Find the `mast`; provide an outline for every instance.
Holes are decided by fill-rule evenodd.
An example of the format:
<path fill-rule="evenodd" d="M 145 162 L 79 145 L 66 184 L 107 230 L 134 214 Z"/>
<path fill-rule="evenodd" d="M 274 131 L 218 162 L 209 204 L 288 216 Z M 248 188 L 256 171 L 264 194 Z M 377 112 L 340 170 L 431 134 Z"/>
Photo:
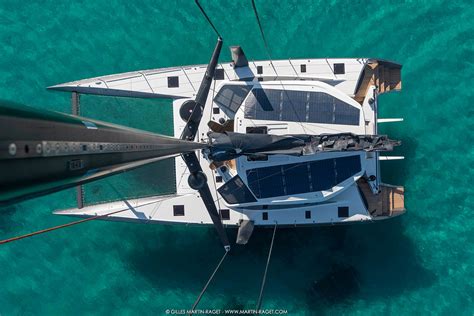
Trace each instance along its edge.
<path fill-rule="evenodd" d="M 205 147 L 206 145 L 187 141 L 77 116 L 42 110 L 11 103 L 0 103 L 0 179 L 0 205 L 10 203 L 72 187 L 163 159 Z"/>

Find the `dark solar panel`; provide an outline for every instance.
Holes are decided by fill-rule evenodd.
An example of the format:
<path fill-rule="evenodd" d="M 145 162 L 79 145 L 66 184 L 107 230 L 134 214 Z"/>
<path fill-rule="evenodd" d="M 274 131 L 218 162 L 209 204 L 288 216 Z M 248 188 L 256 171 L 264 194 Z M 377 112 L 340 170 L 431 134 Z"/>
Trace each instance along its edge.
<path fill-rule="evenodd" d="M 282 166 L 283 169 L 287 195 L 300 194 L 312 191 L 310 187 L 310 179 L 308 175 L 308 163 L 303 163 L 305 164 L 287 165 Z"/>
<path fill-rule="evenodd" d="M 247 173 L 247 183 L 249 188 L 252 192 L 257 198 L 261 198 L 261 196 L 259 184 L 258 169 L 249 169 L 251 170 L 247 170 L 246 175 Z"/>
<path fill-rule="evenodd" d="M 334 159 L 327 159 L 311 162 L 310 165 L 312 186 L 314 191 L 320 191 L 329 189 L 336 185 L 335 166 Z"/>
<path fill-rule="evenodd" d="M 280 115 L 281 111 L 280 108 L 281 90 L 275 90 L 253 89 L 252 92 L 246 100 L 245 105 L 245 118 L 257 118 L 264 120 L 279 120 Z"/>
<path fill-rule="evenodd" d="M 335 101 L 335 111 L 334 109 L 335 117 L 334 115 L 335 120 L 334 124 L 349 125 L 358 125 L 359 121 L 359 110 L 339 100 L 338 99 L 336 103 Z"/>
<path fill-rule="evenodd" d="M 324 92 L 315 92 L 269 89 L 262 89 L 258 88 L 252 90 L 252 92 L 245 102 L 245 118 L 265 120 L 279 120 L 300 122 L 352 125 L 359 125 L 360 110 Z"/>
<path fill-rule="evenodd" d="M 346 157 L 343 157 L 335 159 L 336 166 L 335 171 L 336 169 L 336 183 L 340 183 L 357 173 L 361 171 L 360 158 L 359 156 L 350 156 Z"/>
<path fill-rule="evenodd" d="M 308 99 L 308 93 L 304 91 L 293 91 L 283 90 L 282 107 L 281 119 L 285 121 L 289 121 L 304 122 L 306 121 L 306 115 Z"/>
<path fill-rule="evenodd" d="M 308 119 L 307 121 L 316 123 L 320 123 L 333 124 L 334 122 L 334 103 L 333 105 L 334 98 L 326 93 L 309 93 L 309 98 Z"/>
<path fill-rule="evenodd" d="M 249 187 L 255 195 L 259 198 L 266 198 L 274 196 L 280 196 L 285 195 L 285 188 L 283 180 L 283 175 L 281 171 L 281 166 L 275 166 L 271 167 L 267 167 L 249 170 L 251 171 L 247 173 L 247 178 Z"/>
<path fill-rule="evenodd" d="M 360 156 L 356 155 L 354 156 L 342 157 L 308 162 L 251 169 L 247 171 L 247 176 L 248 186 L 257 198 L 267 198 L 279 196 L 299 194 L 321 191 L 330 189 L 345 180 L 361 171 Z"/>

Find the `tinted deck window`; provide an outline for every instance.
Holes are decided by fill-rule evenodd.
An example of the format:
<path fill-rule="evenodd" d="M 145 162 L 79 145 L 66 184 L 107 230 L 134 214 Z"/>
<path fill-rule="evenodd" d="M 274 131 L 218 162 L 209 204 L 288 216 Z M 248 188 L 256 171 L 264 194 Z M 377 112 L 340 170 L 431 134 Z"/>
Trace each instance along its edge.
<path fill-rule="evenodd" d="M 232 204 L 239 204 L 244 203 L 255 202 L 256 200 L 255 198 L 239 176 L 237 175 L 222 186 L 218 190 L 218 191 L 227 203 Z"/>
<path fill-rule="evenodd" d="M 238 110 L 244 100 L 252 87 L 253 86 L 226 85 L 219 90 L 213 101 L 220 106 L 219 107 L 227 109 L 234 113 Z"/>

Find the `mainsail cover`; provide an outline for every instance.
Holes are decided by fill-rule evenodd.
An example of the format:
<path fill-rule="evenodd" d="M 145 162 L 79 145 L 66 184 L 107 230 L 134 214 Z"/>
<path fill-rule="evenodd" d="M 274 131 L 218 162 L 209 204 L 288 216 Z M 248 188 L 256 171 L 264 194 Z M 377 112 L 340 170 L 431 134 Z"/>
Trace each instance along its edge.
<path fill-rule="evenodd" d="M 228 133 L 209 133 L 209 148 L 207 149 L 207 154 L 210 159 L 214 161 L 223 161 L 233 159 L 240 156 L 283 154 L 290 155 L 308 155 L 320 152 L 337 151 L 392 151 L 394 146 L 400 145 L 400 142 L 389 139 L 386 135 L 357 135 L 350 133 L 311 135 L 307 134 L 291 135 L 247 134 L 227 132 Z"/>

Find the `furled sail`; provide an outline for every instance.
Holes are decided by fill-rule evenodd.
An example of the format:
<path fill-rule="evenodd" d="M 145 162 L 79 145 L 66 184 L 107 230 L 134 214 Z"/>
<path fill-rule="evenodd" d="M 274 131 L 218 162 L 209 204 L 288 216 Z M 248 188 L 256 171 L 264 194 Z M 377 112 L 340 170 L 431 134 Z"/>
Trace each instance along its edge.
<path fill-rule="evenodd" d="M 314 135 L 303 134 L 299 135 L 289 135 L 247 134 L 227 132 L 228 133 L 209 133 L 209 148 L 205 149 L 209 159 L 216 161 L 223 161 L 232 159 L 244 155 L 250 156 L 255 155 L 269 154 L 308 155 L 320 152 L 337 151 L 392 151 L 394 146 L 400 145 L 399 141 L 390 140 L 386 135 L 357 135 L 349 133 Z"/>

